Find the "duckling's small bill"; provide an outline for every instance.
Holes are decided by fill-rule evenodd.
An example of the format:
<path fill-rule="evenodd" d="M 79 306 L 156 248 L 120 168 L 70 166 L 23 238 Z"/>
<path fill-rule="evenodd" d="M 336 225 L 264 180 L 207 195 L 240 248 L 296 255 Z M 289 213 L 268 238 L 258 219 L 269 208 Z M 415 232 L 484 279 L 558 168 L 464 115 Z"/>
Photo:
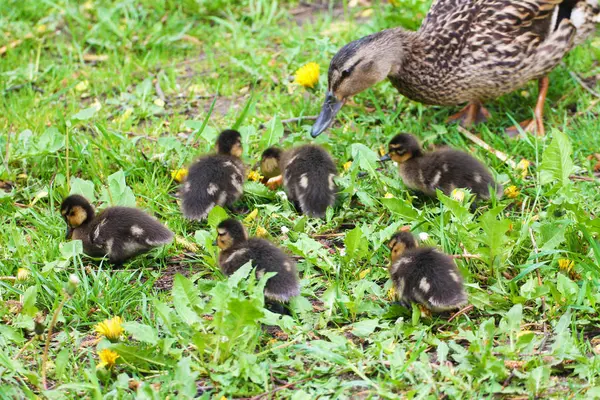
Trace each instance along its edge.
<path fill-rule="evenodd" d="M 323 105 L 320 113 L 312 129 L 311 135 L 314 139 L 327 129 L 331 124 L 344 103 L 344 100 L 338 100 L 330 91 L 326 93 L 326 98 Z"/>

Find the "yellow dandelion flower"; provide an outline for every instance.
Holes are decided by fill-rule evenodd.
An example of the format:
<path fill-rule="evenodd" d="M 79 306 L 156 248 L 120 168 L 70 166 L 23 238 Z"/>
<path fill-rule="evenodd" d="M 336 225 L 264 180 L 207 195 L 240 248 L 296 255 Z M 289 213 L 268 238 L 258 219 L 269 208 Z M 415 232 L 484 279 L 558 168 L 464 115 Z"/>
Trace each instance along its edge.
<path fill-rule="evenodd" d="M 163 108 L 165 105 L 166 104 L 165 101 L 160 98 L 158 98 L 154 100 L 153 103 L 155 105 L 158 107 Z"/>
<path fill-rule="evenodd" d="M 251 222 L 256 219 L 256 218 L 258 214 L 258 210 L 256 207 L 252 212 L 248 214 L 244 220 L 244 222 L 248 222 L 247 223 Z"/>
<path fill-rule="evenodd" d="M 267 231 L 264 227 L 260 226 L 258 226 L 255 233 L 257 237 L 259 237 L 263 238 L 268 236 L 268 232 Z"/>
<path fill-rule="evenodd" d="M 382 156 L 386 155 L 387 153 L 387 152 L 384 146 L 382 145 L 381 144 L 378 150 L 379 150 L 379 155 Z"/>
<path fill-rule="evenodd" d="M 126 121 L 130 118 L 133 113 L 133 108 L 127 108 L 122 115 L 118 116 L 113 119 L 113 122 L 117 123 L 121 123 Z"/>
<path fill-rule="evenodd" d="M 249 180 L 257 182 L 257 181 L 261 181 L 264 177 L 259 172 L 251 170 L 250 172 L 249 170 L 247 177 Z"/>
<path fill-rule="evenodd" d="M 349 161 L 345 163 L 344 162 L 343 167 L 344 171 L 347 172 L 349 171 L 352 165 L 352 161 Z"/>
<path fill-rule="evenodd" d="M 89 81 L 85 80 L 84 80 L 80 82 L 75 86 L 76 91 L 81 92 L 82 92 L 88 89 L 89 87 Z"/>
<path fill-rule="evenodd" d="M 465 197 L 465 191 L 461 189 L 454 189 L 451 193 L 451 198 L 459 202 L 460 202 L 464 201 Z"/>
<path fill-rule="evenodd" d="M 25 268 L 19 268 L 16 275 L 17 281 L 24 281 L 28 280 L 31 274 L 29 270 Z"/>
<path fill-rule="evenodd" d="M 393 286 L 388 290 L 387 295 L 388 299 L 390 300 L 394 300 L 396 297 L 396 290 L 394 286 Z"/>
<path fill-rule="evenodd" d="M 394 195 L 388 192 L 384 195 L 384 198 L 388 199 L 390 198 L 394 198 Z"/>
<path fill-rule="evenodd" d="M 507 198 L 513 199 L 517 197 L 520 193 L 515 185 L 511 185 L 504 190 L 504 193 Z"/>
<path fill-rule="evenodd" d="M 528 172 L 528 169 L 530 165 L 530 163 L 528 160 L 524 159 L 522 159 L 517 165 L 516 169 L 521 171 L 521 176 L 523 179 L 527 176 Z"/>
<path fill-rule="evenodd" d="M 565 259 L 559 259 L 558 261 L 558 265 L 560 269 L 565 271 L 569 272 L 573 269 L 574 265 L 574 261 L 573 260 Z"/>
<path fill-rule="evenodd" d="M 371 270 L 371 268 L 369 268 L 364 270 L 363 270 L 359 273 L 359 277 L 360 279 L 364 279 L 366 276 Z"/>
<path fill-rule="evenodd" d="M 309 62 L 297 70 L 295 74 L 295 83 L 300 85 L 306 87 L 314 88 L 319 79 L 319 65 L 314 62 Z"/>
<path fill-rule="evenodd" d="M 179 169 L 171 171 L 171 175 L 172 179 L 179 183 L 181 183 L 186 177 L 188 173 L 188 170 L 184 168 L 183 169 Z"/>
<path fill-rule="evenodd" d="M 104 336 L 105 337 L 112 342 L 117 341 L 124 332 L 122 325 L 123 320 L 118 316 L 111 319 L 107 319 L 101 322 L 94 327 L 95 332 L 100 336 Z"/>
<path fill-rule="evenodd" d="M 98 369 L 103 368 L 111 369 L 116 365 L 116 361 L 119 357 L 119 354 L 109 349 L 104 349 L 100 351 L 99 350 L 98 354 L 100 361 L 96 368 Z"/>

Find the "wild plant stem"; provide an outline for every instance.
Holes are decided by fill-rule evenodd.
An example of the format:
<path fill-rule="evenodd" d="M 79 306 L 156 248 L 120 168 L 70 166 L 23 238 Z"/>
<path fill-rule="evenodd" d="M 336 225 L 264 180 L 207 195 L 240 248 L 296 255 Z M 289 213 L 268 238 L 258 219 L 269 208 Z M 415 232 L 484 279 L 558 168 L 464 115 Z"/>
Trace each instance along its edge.
<path fill-rule="evenodd" d="M 48 357 L 50 343 L 54 327 L 56 324 L 59 315 L 66 302 L 70 297 L 66 293 L 55 311 L 53 317 L 49 326 L 45 343 L 44 351 L 42 357 L 42 383 L 45 390 L 49 389 L 48 388 L 47 383 L 47 371 L 46 373 Z"/>

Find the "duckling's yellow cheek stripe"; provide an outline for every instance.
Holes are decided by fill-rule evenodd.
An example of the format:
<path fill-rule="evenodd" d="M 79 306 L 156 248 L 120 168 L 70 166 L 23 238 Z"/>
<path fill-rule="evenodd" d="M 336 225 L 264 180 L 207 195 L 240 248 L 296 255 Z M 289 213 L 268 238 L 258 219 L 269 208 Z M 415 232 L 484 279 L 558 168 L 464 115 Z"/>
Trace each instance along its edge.
<path fill-rule="evenodd" d="M 74 215 L 68 217 L 69 222 L 71 226 L 79 226 L 86 220 L 87 216 L 87 215 L 86 211 L 82 208 L 78 206 L 74 206 L 72 210 Z"/>

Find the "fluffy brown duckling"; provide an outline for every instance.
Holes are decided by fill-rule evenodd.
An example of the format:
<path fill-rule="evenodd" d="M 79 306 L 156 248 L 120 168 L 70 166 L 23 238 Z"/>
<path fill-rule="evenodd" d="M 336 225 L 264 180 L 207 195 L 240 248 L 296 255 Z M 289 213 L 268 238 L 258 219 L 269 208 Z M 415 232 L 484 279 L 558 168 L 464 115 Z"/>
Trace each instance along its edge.
<path fill-rule="evenodd" d="M 389 267 L 390 275 L 395 287 L 397 295 L 403 305 L 409 307 L 411 302 L 422 304 L 430 310 L 436 312 L 441 312 L 458 308 L 467 303 L 467 296 L 464 289 L 461 275 L 453 259 L 432 247 L 426 247 L 418 248 L 416 241 L 411 233 L 401 231 L 394 234 L 388 245 L 391 250 L 391 263 Z"/>
<path fill-rule="evenodd" d="M 480 198 L 488 200 L 491 196 L 490 188 L 495 191 L 498 198 L 503 195 L 502 186 L 496 183 L 487 168 L 478 160 L 465 152 L 445 147 L 429 152 L 424 152 L 418 140 L 411 134 L 402 133 L 395 136 L 389 143 L 389 153 L 381 158 L 381 161 L 393 160 L 398 163 L 400 176 L 407 187 L 417 190 L 434 197 L 438 188 L 445 194 L 450 195 L 455 188 L 465 188 L 469 189 Z"/>
<path fill-rule="evenodd" d="M 271 177 L 267 183 L 272 189 L 282 182 L 289 198 L 299 210 L 312 217 L 323 218 L 327 208 L 335 203 L 337 188 L 334 182 L 334 178 L 337 174 L 336 166 L 331 156 L 324 148 L 314 145 L 303 145 L 286 151 L 273 147 L 266 149 L 261 156 L 261 173 L 266 177 Z"/>
<path fill-rule="evenodd" d="M 229 207 L 242 196 L 245 177 L 245 168 L 241 159 L 242 151 L 241 134 L 235 130 L 225 130 L 220 133 L 216 143 L 216 154 L 203 156 L 191 165 L 180 192 L 182 201 L 181 207 L 185 217 L 192 220 L 202 220 L 207 217 L 212 208 L 216 205 Z"/>
<path fill-rule="evenodd" d="M 284 304 L 288 302 L 291 298 L 300 294 L 299 282 L 295 262 L 280 249 L 267 240 L 258 238 L 248 238 L 247 234 L 242 223 L 234 219 L 228 219 L 221 222 L 217 227 L 217 244 L 220 249 L 219 260 L 219 265 L 224 275 L 231 275 L 250 260 L 256 269 L 257 279 L 266 273 L 277 272 L 266 283 L 264 293 L 267 300 L 267 305 L 272 311 L 281 313 L 285 312 Z"/>
<path fill-rule="evenodd" d="M 119 265 L 130 258 L 150 250 L 155 247 L 170 243 L 173 239 L 173 233 L 156 219 L 139 209 L 128 207 L 109 207 L 96 216 L 94 209 L 85 197 L 78 195 L 71 195 L 64 199 L 61 206 L 61 213 L 67 224 L 67 239 L 82 240 L 84 252 L 93 257 L 102 257 L 107 256 L 112 263 Z"/>

